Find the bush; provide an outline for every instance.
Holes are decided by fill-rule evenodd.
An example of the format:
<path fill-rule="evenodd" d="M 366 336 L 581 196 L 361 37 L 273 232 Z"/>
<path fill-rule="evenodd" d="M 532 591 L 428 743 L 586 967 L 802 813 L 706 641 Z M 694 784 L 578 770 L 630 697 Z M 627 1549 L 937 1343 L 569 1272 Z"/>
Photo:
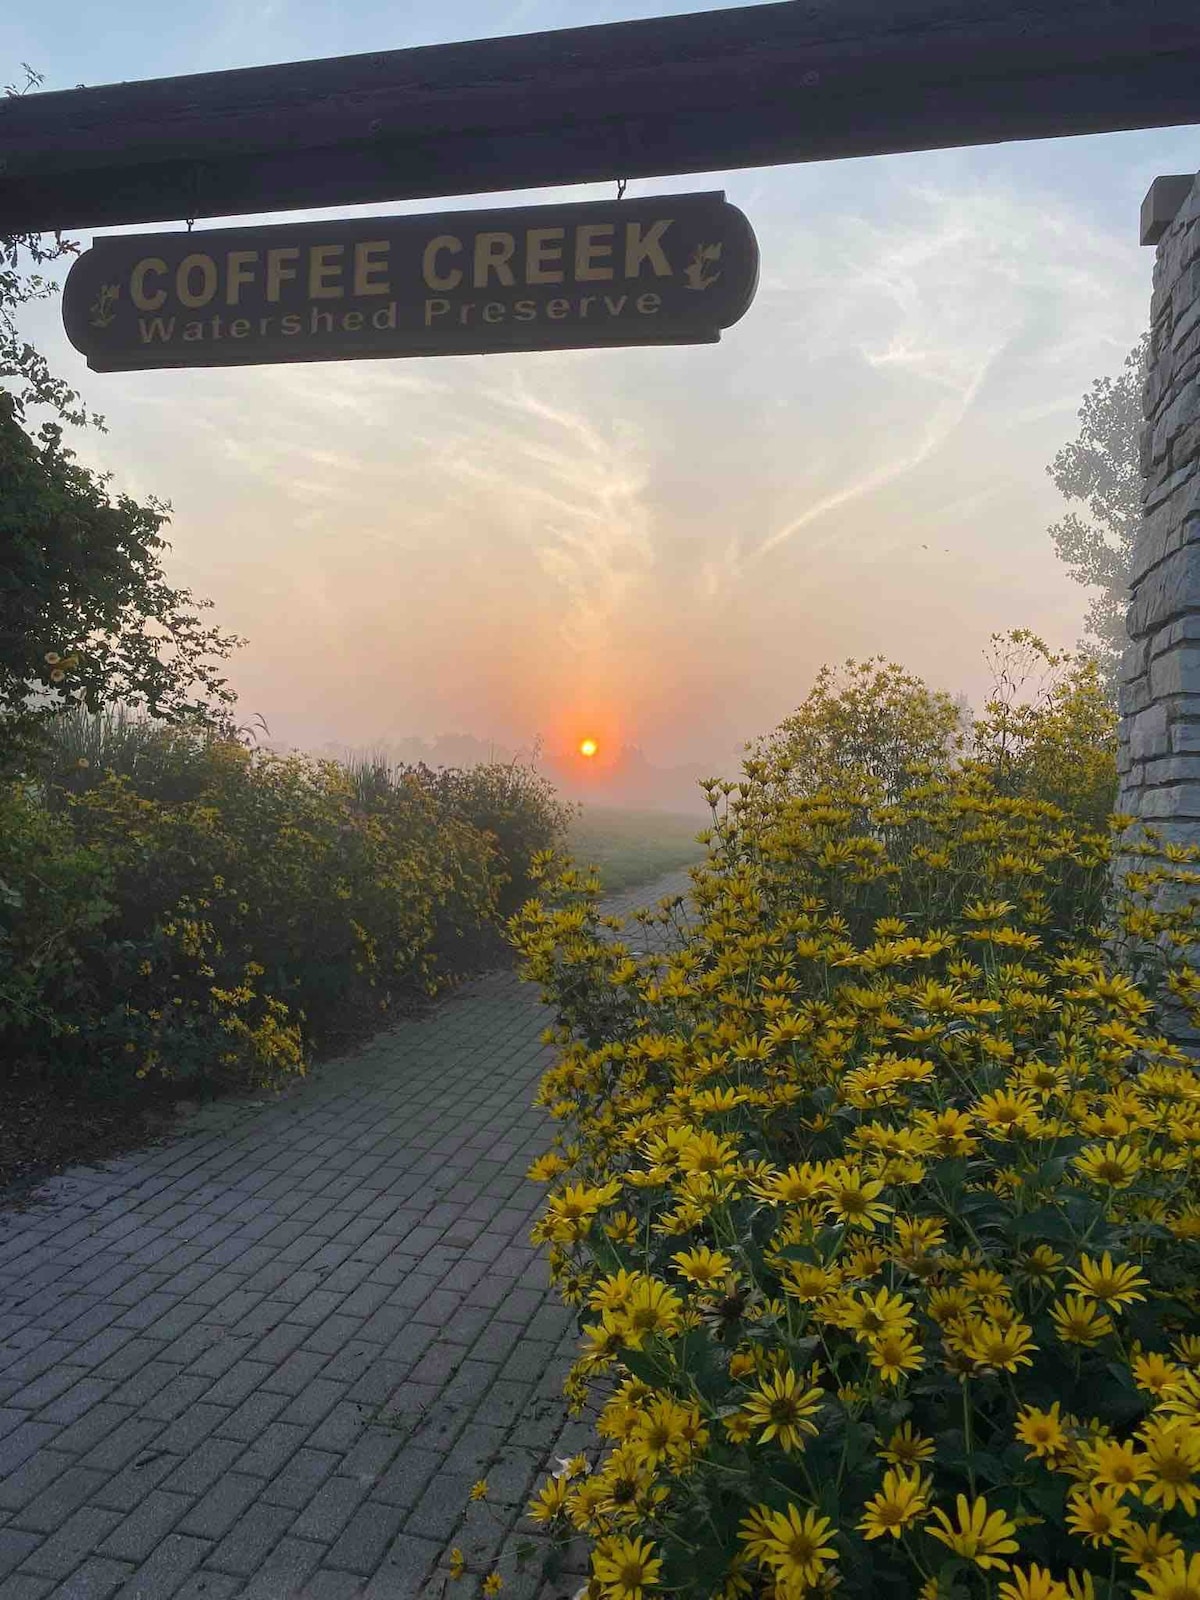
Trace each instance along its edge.
<path fill-rule="evenodd" d="M 519 761 L 482 763 L 470 768 L 431 768 L 423 763 L 395 765 L 380 759 L 365 758 L 346 763 L 359 798 L 379 795 L 398 785 L 414 784 L 434 799 L 445 816 L 463 821 L 494 841 L 502 869 L 499 904 L 502 915 L 510 916 L 532 891 L 530 866 L 534 856 L 560 841 L 571 820 L 574 808 L 558 800 L 553 785 L 532 766 Z"/>
<path fill-rule="evenodd" d="M 1087 789 L 1104 753 L 1085 692 L 1069 688 L 1021 718 L 1019 742 L 913 771 L 875 762 L 795 793 L 786 741 L 759 747 L 738 785 L 712 785 L 713 827 L 690 907 L 662 908 L 678 939 L 668 956 L 633 958 L 572 868 L 542 860 L 543 892 L 511 924 L 526 970 L 557 1010 L 560 1056 L 540 1094 L 566 1131 L 530 1174 L 554 1186 L 536 1230 L 564 1299 L 579 1309 L 583 1347 L 566 1385 L 573 1406 L 598 1403 L 595 1444 L 544 1484 L 530 1513 L 559 1536 L 591 1540 L 591 1597 L 799 1596 L 814 1591 L 876 1597 L 1000 1595 L 1000 1600 L 1194 1600 L 1200 1593 L 1200 1078 L 1187 1054 L 1158 1034 L 1153 990 L 1196 940 L 1196 879 L 1181 852 L 1136 841 L 1126 904 L 1108 904 L 1113 832 L 1089 825 Z M 1194 1022 L 1200 1014 L 1185 967 L 1172 979 Z M 1071 749 L 1099 752 L 1083 783 L 1072 777 Z M 1115 964 L 1119 949 L 1140 966 L 1145 988 Z M 1063 792 L 1058 803 L 1035 792 L 1050 774 Z M 1158 891 L 1172 877 L 1178 890 L 1167 910 Z"/>
<path fill-rule="evenodd" d="M 4 843 L 0 850 L 0 1038 L 9 1064 L 115 1086 L 140 1079 L 267 1084 L 303 1070 L 308 1056 L 411 996 L 430 993 L 475 952 L 481 931 L 494 926 L 505 869 L 494 843 L 412 774 L 364 795 L 338 763 L 255 751 L 207 731 L 122 724 L 117 718 L 102 728 L 63 728 L 64 741 L 45 754 L 42 778 L 3 789 Z M 97 761 L 67 754 L 90 738 Z"/>

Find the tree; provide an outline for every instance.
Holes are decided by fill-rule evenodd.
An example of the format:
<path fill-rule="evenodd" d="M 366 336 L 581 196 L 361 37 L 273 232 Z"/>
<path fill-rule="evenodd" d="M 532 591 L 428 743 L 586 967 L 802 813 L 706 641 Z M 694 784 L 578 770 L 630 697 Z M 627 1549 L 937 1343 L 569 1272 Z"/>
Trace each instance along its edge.
<path fill-rule="evenodd" d="M 52 374 L 43 356 L 19 335 L 15 314 L 22 305 L 56 291 L 37 269 L 77 250 L 74 244 L 56 237 L 52 245 L 37 235 L 0 237 L 0 769 L 27 753 L 45 721 L 74 706 L 121 702 L 169 721 L 200 720 L 218 715 L 234 699 L 217 667 L 241 641 L 204 624 L 200 614 L 211 604 L 167 583 L 161 562 L 169 504 L 153 499 L 145 506 L 109 491 L 110 476 L 81 467 L 63 441 L 64 425 L 104 427 L 66 382 Z M 52 414 L 32 431 L 27 425 L 31 407 Z M 24 88 L 7 87 L 8 94 L 23 93 L 41 80 L 27 67 Z"/>
<path fill-rule="evenodd" d="M 210 604 L 166 583 L 159 558 L 167 546 L 160 533 L 169 509 L 157 500 L 144 507 L 126 495 L 110 496 L 107 478 L 78 465 L 62 441 L 62 426 L 47 420 L 33 437 L 20 425 L 13 396 L 0 391 L 0 763 L 28 749 L 42 723 L 75 705 L 95 710 L 107 702 L 142 707 L 165 721 L 203 720 L 234 699 L 217 668 L 239 641 L 204 623 L 201 614 Z"/>
<path fill-rule="evenodd" d="M 1147 333 L 1127 356 L 1120 375 L 1095 379 L 1078 412 L 1080 427 L 1077 437 L 1059 451 L 1047 471 L 1065 499 L 1085 509 L 1071 511 L 1048 530 L 1058 553 L 1076 582 L 1100 589 L 1090 602 L 1085 617 L 1086 634 L 1079 647 L 1095 657 L 1109 692 L 1115 700 L 1121 657 L 1126 643 L 1125 621 L 1132 550 L 1141 524 L 1141 487 L 1139 441 L 1142 419 L 1142 395 L 1148 363 L 1149 337 Z"/>

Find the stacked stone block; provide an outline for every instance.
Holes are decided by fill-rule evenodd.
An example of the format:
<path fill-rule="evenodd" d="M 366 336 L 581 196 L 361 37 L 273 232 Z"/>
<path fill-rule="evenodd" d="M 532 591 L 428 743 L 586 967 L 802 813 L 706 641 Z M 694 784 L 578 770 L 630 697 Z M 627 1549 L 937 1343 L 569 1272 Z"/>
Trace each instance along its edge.
<path fill-rule="evenodd" d="M 1157 827 L 1169 842 L 1200 843 L 1200 176 L 1185 190 L 1178 180 L 1158 180 L 1182 197 L 1171 219 L 1148 236 L 1158 242 L 1151 313 L 1151 349 L 1145 393 L 1142 453 L 1144 522 L 1133 553 L 1127 647 L 1122 670 L 1118 810 Z"/>

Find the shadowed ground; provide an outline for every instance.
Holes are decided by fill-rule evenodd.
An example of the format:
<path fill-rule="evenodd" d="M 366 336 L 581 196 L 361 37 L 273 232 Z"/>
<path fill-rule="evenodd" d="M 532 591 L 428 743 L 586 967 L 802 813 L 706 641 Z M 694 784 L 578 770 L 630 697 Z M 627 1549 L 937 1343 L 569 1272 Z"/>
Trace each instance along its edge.
<path fill-rule="evenodd" d="M 579 1443 L 580 1426 L 567 1424 L 558 1387 L 575 1345 L 570 1316 L 558 1303 L 526 1235 L 543 1196 L 522 1174 L 548 1142 L 549 1120 L 529 1105 L 550 1054 L 538 1041 L 548 1019 L 532 988 L 502 972 L 471 982 L 428 1016 L 399 1026 L 275 1101 L 219 1103 L 191 1117 L 167 1143 L 46 1181 L 29 1210 L 0 1212 L 0 1600 L 227 1600 L 236 1595 L 262 1600 L 401 1600 L 440 1593 L 446 1552 L 457 1543 L 471 1560 L 470 1595 L 493 1557 L 502 1556 L 508 1597 L 571 1595 L 579 1577 L 540 1583 L 537 1539 L 516 1527 L 528 1491 L 547 1463 Z M 687 886 L 683 872 L 605 902 L 616 913 Z M 463 1516 L 472 1482 L 487 1476 L 489 1500 Z M 514 1567 L 522 1545 L 531 1546 L 521 1575 Z"/>

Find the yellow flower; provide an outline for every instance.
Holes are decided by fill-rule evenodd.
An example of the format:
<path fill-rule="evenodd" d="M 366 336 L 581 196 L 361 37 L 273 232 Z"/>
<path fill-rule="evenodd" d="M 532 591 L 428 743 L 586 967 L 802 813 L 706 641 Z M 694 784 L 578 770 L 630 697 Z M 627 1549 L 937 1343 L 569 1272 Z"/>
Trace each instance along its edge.
<path fill-rule="evenodd" d="M 1149 1283 L 1131 1263 L 1114 1264 L 1111 1253 L 1106 1252 L 1099 1261 L 1085 1254 L 1081 1256 L 1079 1267 L 1071 1270 L 1069 1275 L 1079 1294 L 1110 1306 L 1119 1306 L 1146 1298 L 1139 1290 Z"/>
<path fill-rule="evenodd" d="M 488 1493 L 488 1484 L 486 1478 L 475 1481 L 470 1490 L 470 1501 L 477 1502 L 485 1499 Z"/>
<path fill-rule="evenodd" d="M 1101 1489 L 1077 1488 L 1068 1497 L 1068 1528 L 1097 1547 L 1110 1545 L 1125 1534 L 1131 1522 L 1130 1512 L 1121 1500 L 1122 1491 L 1107 1488 Z"/>
<path fill-rule="evenodd" d="M 1122 1560 L 1137 1567 L 1151 1567 L 1180 1548 L 1180 1542 L 1174 1535 L 1162 1529 L 1157 1522 L 1146 1526 L 1134 1522 L 1121 1541 L 1120 1556 Z"/>
<path fill-rule="evenodd" d="M 1032 1331 L 1026 1324 L 1015 1322 L 1005 1326 L 992 1319 L 972 1318 L 965 1326 L 961 1334 L 954 1336 L 951 1341 L 954 1346 L 961 1349 L 980 1367 L 1015 1372 L 1019 1366 L 1032 1366 L 1032 1360 L 1027 1352 L 1038 1348 L 1032 1343 Z"/>
<path fill-rule="evenodd" d="M 1045 1285 L 1052 1284 L 1064 1260 L 1063 1256 L 1047 1245 L 1042 1244 L 1034 1247 L 1024 1258 L 1021 1263 L 1021 1271 L 1034 1282 Z"/>
<path fill-rule="evenodd" d="M 805 1303 L 823 1299 L 841 1281 L 837 1271 L 815 1263 L 801 1262 L 786 1262 L 780 1267 L 782 1288 L 786 1294 Z"/>
<path fill-rule="evenodd" d="M 893 1431 L 886 1444 L 877 1453 L 883 1461 L 902 1466 L 911 1466 L 930 1459 L 935 1455 L 933 1442 L 915 1430 L 911 1421 L 906 1421 Z"/>
<path fill-rule="evenodd" d="M 643 1592 L 656 1584 L 663 1563 L 654 1554 L 654 1544 L 642 1538 L 621 1536 L 605 1539 L 598 1544 L 592 1555 L 593 1572 L 604 1588 L 606 1600 L 642 1600 Z"/>
<path fill-rule="evenodd" d="M 836 1560 L 836 1549 L 830 1541 L 833 1534 L 833 1526 L 829 1518 L 820 1516 L 812 1509 L 802 1512 L 793 1504 L 783 1513 L 771 1511 L 764 1507 L 756 1508 L 757 1527 L 746 1540 L 746 1547 L 760 1562 L 770 1567 L 780 1581 L 797 1590 L 815 1585 L 831 1561 Z M 747 1532 L 747 1523 L 743 1523 L 743 1532 Z"/>
<path fill-rule="evenodd" d="M 633 1244 L 638 1240 L 639 1228 L 636 1217 L 625 1211 L 618 1211 L 604 1228 L 605 1234 L 616 1243 Z"/>
<path fill-rule="evenodd" d="M 1132 1374 L 1137 1387 L 1159 1398 L 1178 1385 L 1184 1377 L 1183 1368 L 1157 1352 L 1137 1353 L 1132 1362 Z"/>
<path fill-rule="evenodd" d="M 694 1430 L 696 1418 L 692 1408 L 681 1405 L 668 1395 L 651 1402 L 639 1417 L 637 1427 L 631 1435 L 631 1440 L 645 1466 L 652 1468 L 667 1460 L 676 1460 L 686 1456 L 689 1450 L 689 1436 Z"/>
<path fill-rule="evenodd" d="M 773 1377 L 764 1379 L 756 1392 L 749 1397 L 742 1410 L 753 1426 L 763 1428 L 758 1440 L 765 1443 L 774 1438 L 786 1452 L 803 1448 L 805 1436 L 815 1436 L 819 1430 L 811 1420 L 825 1399 L 824 1391 L 814 1386 L 803 1387 L 791 1370 L 787 1369 Z"/>
<path fill-rule="evenodd" d="M 1010 1292 L 1004 1276 L 993 1268 L 977 1268 L 965 1270 L 962 1277 L 962 1287 L 975 1295 L 1004 1295 Z"/>
<path fill-rule="evenodd" d="M 1018 1439 L 1028 1446 L 1028 1453 L 1051 1463 L 1065 1453 L 1069 1447 L 1069 1441 L 1060 1416 L 1060 1402 L 1055 1401 L 1047 1412 L 1032 1406 L 1025 1406 L 1018 1414 L 1015 1432 Z"/>
<path fill-rule="evenodd" d="M 555 1475 L 547 1479 L 528 1506 L 528 1515 L 534 1522 L 549 1523 L 565 1512 L 568 1495 L 571 1491 L 571 1484 L 567 1475 L 559 1476 Z"/>
<path fill-rule="evenodd" d="M 1097 1145 L 1088 1147 L 1075 1157 L 1073 1165 L 1090 1182 L 1116 1189 L 1126 1188 L 1134 1182 L 1142 1166 L 1141 1156 L 1135 1148 L 1126 1144 L 1118 1145 L 1110 1141 L 1104 1146 Z"/>
<path fill-rule="evenodd" d="M 917 1370 L 924 1364 L 921 1349 L 910 1332 L 904 1331 L 897 1333 L 887 1333 L 873 1337 L 869 1344 L 869 1360 L 879 1371 L 884 1382 L 898 1382 L 905 1373 Z"/>
<path fill-rule="evenodd" d="M 1155 1566 L 1144 1570 L 1141 1575 L 1146 1588 L 1133 1590 L 1135 1600 L 1200 1600 L 1200 1553 L 1189 1555 L 1180 1548 Z"/>
<path fill-rule="evenodd" d="M 1037 1102 L 1032 1094 L 1025 1090 L 1016 1091 L 1002 1090 L 983 1095 L 971 1109 L 974 1116 L 987 1127 L 994 1136 L 1003 1137 L 1011 1132 L 1028 1130 L 1036 1122 Z"/>
<path fill-rule="evenodd" d="M 609 1310 L 621 1311 L 626 1308 L 634 1291 L 642 1280 L 641 1275 L 619 1267 L 617 1271 L 602 1278 L 588 1291 L 587 1304 L 593 1309 L 602 1311 Z"/>
<path fill-rule="evenodd" d="M 705 1247 L 698 1247 L 692 1250 L 677 1252 L 671 1257 L 681 1274 L 690 1281 L 705 1286 L 721 1280 L 732 1271 L 733 1264 L 732 1259 L 722 1252 Z"/>
<path fill-rule="evenodd" d="M 1018 1550 L 1015 1525 L 1001 1510 L 989 1511 L 985 1497 L 979 1496 L 969 1503 L 965 1495 L 959 1494 L 956 1499 L 957 1525 L 939 1508 L 932 1515 L 941 1526 L 929 1525 L 926 1531 L 951 1549 L 955 1554 L 972 1561 L 982 1569 L 995 1568 L 1007 1570 L 1009 1563 L 1003 1557 Z"/>
<path fill-rule="evenodd" d="M 484 1580 L 482 1586 L 483 1594 L 490 1597 L 499 1594 L 505 1584 L 500 1572 L 493 1570 Z"/>
<path fill-rule="evenodd" d="M 1105 1312 L 1079 1294 L 1071 1294 L 1062 1299 L 1056 1300 L 1051 1308 L 1051 1316 L 1056 1326 L 1059 1339 L 1063 1342 L 1091 1346 L 1113 1333 L 1113 1324 Z"/>
<path fill-rule="evenodd" d="M 679 1297 L 664 1284 L 653 1278 L 640 1277 L 625 1306 L 619 1313 L 606 1313 L 606 1322 L 611 1316 L 630 1348 L 639 1349 L 647 1335 L 654 1334 L 669 1336 L 679 1331 L 683 1303 Z"/>
<path fill-rule="evenodd" d="M 461 1548 L 455 1546 L 450 1553 L 448 1567 L 449 1577 L 457 1582 L 463 1576 L 465 1569 L 465 1556 Z"/>
<path fill-rule="evenodd" d="M 568 1169 L 568 1163 L 556 1152 L 548 1152 L 535 1160 L 526 1172 L 526 1178 L 535 1182 L 545 1182 L 550 1181 L 559 1174 Z"/>
<path fill-rule="evenodd" d="M 1168 1512 L 1178 1503 L 1189 1517 L 1195 1516 L 1200 1495 L 1200 1484 L 1196 1480 L 1200 1473 L 1200 1429 L 1181 1419 L 1151 1419 L 1142 1425 L 1140 1431 L 1152 1476 L 1141 1492 L 1147 1504 L 1159 1504 Z"/>
<path fill-rule="evenodd" d="M 1200 1426 L 1200 1371 L 1187 1370 L 1181 1373 L 1178 1379 L 1165 1386 L 1157 1409 L 1162 1412 L 1186 1418 L 1194 1425 Z"/>
<path fill-rule="evenodd" d="M 889 1469 L 885 1474 L 882 1487 L 864 1506 L 864 1516 L 857 1525 L 868 1541 L 888 1534 L 897 1540 L 906 1528 L 928 1514 L 931 1483 L 917 1470 L 910 1474 L 898 1469 Z"/>
<path fill-rule="evenodd" d="M 826 1191 L 826 1203 L 830 1212 L 847 1226 L 873 1230 L 877 1222 L 886 1221 L 891 1214 L 891 1208 L 877 1199 L 884 1189 L 884 1184 L 876 1180 L 867 1180 L 859 1170 L 843 1164 L 833 1169 L 828 1175 Z"/>
<path fill-rule="evenodd" d="M 882 1334 L 894 1334 L 912 1328 L 915 1322 L 912 1305 L 902 1297 L 883 1288 L 873 1295 L 865 1291 L 858 1297 L 848 1296 L 839 1300 L 836 1307 L 836 1317 L 839 1325 L 853 1331 L 857 1339 L 864 1342 Z"/>
<path fill-rule="evenodd" d="M 1066 1585 L 1052 1576 L 1049 1571 L 1034 1564 L 1027 1569 L 1013 1568 L 1010 1578 L 1000 1581 L 998 1592 L 1000 1600 L 1067 1600 L 1068 1592 Z"/>
<path fill-rule="evenodd" d="M 1110 1487 L 1120 1494 L 1132 1489 L 1136 1492 L 1138 1485 L 1151 1475 L 1152 1470 L 1148 1456 L 1138 1453 L 1130 1443 L 1113 1440 L 1101 1440 L 1084 1448 L 1084 1463 L 1095 1485 Z"/>

